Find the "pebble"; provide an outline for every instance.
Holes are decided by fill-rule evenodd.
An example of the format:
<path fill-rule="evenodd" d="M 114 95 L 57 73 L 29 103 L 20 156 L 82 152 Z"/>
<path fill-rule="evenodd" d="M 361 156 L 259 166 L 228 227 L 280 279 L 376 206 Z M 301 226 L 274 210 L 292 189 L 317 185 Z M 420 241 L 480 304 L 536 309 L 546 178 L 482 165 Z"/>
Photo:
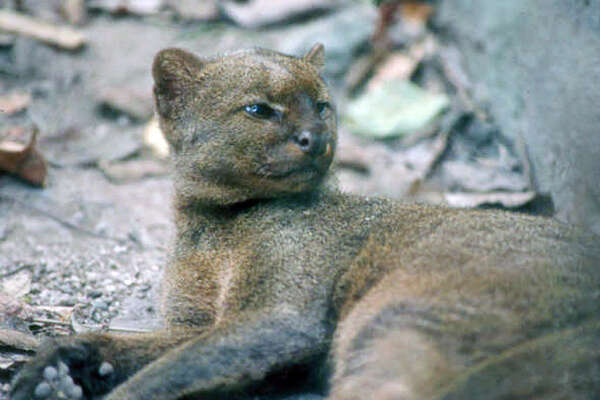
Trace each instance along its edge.
<path fill-rule="evenodd" d="M 140 285 L 138 290 L 144 292 L 149 291 L 151 289 L 151 285 L 147 283 L 144 283 Z"/>
<path fill-rule="evenodd" d="M 74 306 L 77 302 L 76 298 L 72 297 L 67 297 L 67 298 L 60 300 L 58 304 L 60 305 L 58 306 L 66 306 L 70 307 Z"/>
<path fill-rule="evenodd" d="M 102 296 L 103 292 L 97 289 L 93 289 L 89 291 L 88 294 L 90 297 L 95 299 Z"/>
<path fill-rule="evenodd" d="M 105 301 L 99 300 L 95 300 L 92 302 L 92 306 L 97 309 L 105 311 L 108 310 L 108 305 Z"/>

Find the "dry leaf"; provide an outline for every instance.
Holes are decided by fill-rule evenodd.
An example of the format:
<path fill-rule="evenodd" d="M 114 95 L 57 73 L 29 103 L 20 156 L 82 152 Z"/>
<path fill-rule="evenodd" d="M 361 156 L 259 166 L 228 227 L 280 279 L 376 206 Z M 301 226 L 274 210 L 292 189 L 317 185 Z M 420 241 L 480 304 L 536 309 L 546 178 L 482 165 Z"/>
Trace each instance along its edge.
<path fill-rule="evenodd" d="M 386 144 L 377 142 L 370 143 L 346 133 L 340 136 L 340 141 L 338 146 L 336 175 L 339 180 L 340 187 L 343 191 L 370 196 L 376 195 L 394 198 L 401 198 L 411 194 L 417 182 L 424 181 L 431 169 L 446 147 L 447 141 L 446 135 L 440 135 L 436 137 L 422 140 L 414 146 L 397 150 L 390 149 Z"/>
<path fill-rule="evenodd" d="M 74 307 L 68 306 L 35 306 L 34 310 L 45 314 L 53 318 L 57 318 L 61 321 L 66 323 L 70 320 L 71 316 L 74 311 Z"/>
<path fill-rule="evenodd" d="M 45 159 L 36 147 L 37 141 L 38 129 L 34 128 L 29 144 L 25 145 L 11 140 L 4 140 L 0 141 L 0 172 L 4 171 L 13 174 L 35 186 L 44 186 L 47 173 L 47 164 Z"/>
<path fill-rule="evenodd" d="M 218 0 L 205 0 L 201 1 L 195 0 L 167 0 L 166 5 L 175 11 L 176 15 L 180 18 L 186 20 L 192 20 L 213 21 L 218 19 L 220 14 Z"/>
<path fill-rule="evenodd" d="M 0 290 L 2 293 L 15 298 L 20 298 L 29 293 L 31 286 L 31 272 L 25 270 L 4 279 L 1 283 Z"/>
<path fill-rule="evenodd" d="M 6 9 L 0 9 L 0 30 L 29 37 L 60 47 L 71 50 L 75 50 L 80 48 L 85 45 L 86 39 L 85 35 L 80 31 L 64 26 L 58 26 L 30 16 L 21 13 Z"/>
<path fill-rule="evenodd" d="M 10 329 L 0 329 L 0 346 L 10 347 L 17 350 L 30 351 L 34 351 L 38 347 L 39 343 L 38 339 L 32 335 L 22 332 Z"/>
<path fill-rule="evenodd" d="M 402 17 L 404 21 L 410 21 L 414 23 L 426 24 L 432 14 L 434 10 L 432 6 L 422 1 L 405 1 L 402 5 L 401 11 Z"/>
<path fill-rule="evenodd" d="M 405 80 L 409 79 L 416 69 L 421 60 L 414 58 L 407 54 L 399 52 L 396 52 L 389 55 L 385 61 L 377 67 L 372 78 L 371 79 L 368 84 L 368 90 L 371 90 L 386 83 L 388 81 L 394 79 L 400 79 Z"/>
<path fill-rule="evenodd" d="M 26 92 L 18 91 L 13 91 L 13 92 L 0 96 L 0 113 L 2 113 L 10 116 L 24 110 L 28 107 L 31 102 L 31 97 L 30 93 Z"/>
<path fill-rule="evenodd" d="M 116 14 L 152 15 L 158 13 L 163 5 L 163 0 L 93 0 L 88 3 L 89 9 L 98 9 Z"/>
<path fill-rule="evenodd" d="M 63 0 L 61 6 L 61 12 L 64 17 L 70 24 L 79 25 L 84 24 L 87 20 L 87 10 L 85 0 Z"/>
<path fill-rule="evenodd" d="M 116 183 L 120 183 L 136 181 L 149 177 L 166 175 L 168 172 L 167 164 L 159 160 L 139 159 L 135 159 L 119 162 L 100 161 L 98 166 L 108 179 Z"/>
<path fill-rule="evenodd" d="M 532 191 L 525 192 L 499 192 L 477 193 L 455 193 L 445 193 L 444 198 L 449 206 L 463 208 L 465 207 L 470 208 L 486 205 L 500 205 L 507 208 L 514 208 L 526 205 L 535 198 L 536 193 Z"/>
<path fill-rule="evenodd" d="M 163 159 L 168 157 L 169 153 L 169 147 L 168 143 L 165 138 L 163 133 L 160 128 L 158 118 L 154 117 L 147 124 L 144 130 L 143 141 L 146 146 L 158 157 Z"/>
<path fill-rule="evenodd" d="M 326 1 L 318 0 L 289 0 L 277 2 L 276 6 L 272 0 L 256 0 L 248 2 L 221 1 L 222 10 L 229 18 L 239 25 L 248 28 L 256 28 L 288 20 L 300 15 L 304 15 L 337 7 L 341 2 L 337 0 L 330 0 Z"/>
<path fill-rule="evenodd" d="M 153 105 L 151 96 L 130 88 L 112 87 L 101 91 L 99 99 L 102 106 L 115 111 L 126 114 L 136 120 L 143 121 L 149 120 L 153 113 Z"/>
<path fill-rule="evenodd" d="M 28 361 L 31 357 L 25 354 L 13 353 L 0 352 L 0 372 L 10 375 L 15 373 L 21 365 Z"/>
<path fill-rule="evenodd" d="M 23 320 L 30 318 L 33 314 L 33 307 L 16 298 L 12 297 L 7 294 L 0 292 L 0 317 L 5 318 L 13 318 Z"/>

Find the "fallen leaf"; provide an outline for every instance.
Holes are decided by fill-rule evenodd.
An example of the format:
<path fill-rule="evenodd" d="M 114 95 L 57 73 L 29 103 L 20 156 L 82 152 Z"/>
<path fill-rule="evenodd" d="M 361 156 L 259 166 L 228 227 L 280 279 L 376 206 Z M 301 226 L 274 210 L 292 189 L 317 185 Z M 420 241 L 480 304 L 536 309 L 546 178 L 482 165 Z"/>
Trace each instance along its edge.
<path fill-rule="evenodd" d="M 76 312 L 72 312 L 70 316 L 70 326 L 73 331 L 74 332 L 78 334 L 91 332 L 98 331 L 102 330 L 105 327 L 102 325 L 94 325 L 82 324 L 77 321 L 76 316 Z"/>
<path fill-rule="evenodd" d="M 153 113 L 153 106 L 151 97 L 142 93 L 129 88 L 120 88 L 114 87 L 105 89 L 101 92 L 99 97 L 101 106 L 122 113 L 124 113 L 136 120 L 145 121 L 149 119 Z"/>
<path fill-rule="evenodd" d="M 388 80 L 395 79 L 408 80 L 416 69 L 421 59 L 414 58 L 407 54 L 399 52 L 396 52 L 389 55 L 385 61 L 377 67 L 372 78 L 370 80 L 368 84 L 368 90 L 372 90 L 379 86 L 384 85 Z"/>
<path fill-rule="evenodd" d="M 142 133 L 143 126 L 129 125 L 126 130 L 113 122 L 104 122 L 85 127 L 70 127 L 51 137 L 45 136 L 43 142 L 44 154 L 52 164 L 60 167 L 75 166 L 87 166 L 96 165 L 99 160 L 119 160 L 132 156 L 141 150 L 142 144 L 140 140 Z"/>
<path fill-rule="evenodd" d="M 279 1 L 275 7 L 272 0 L 256 0 L 242 3 L 229 0 L 221 2 L 221 6 L 226 15 L 239 25 L 249 28 L 255 28 L 282 22 L 298 16 L 325 10 L 329 10 L 339 6 L 341 2 L 338 0 L 330 0 L 326 1 L 318 0 L 293 0 Z"/>
<path fill-rule="evenodd" d="M 527 178 L 519 171 L 514 171 L 509 168 L 502 168 L 502 164 L 493 165 L 493 160 L 484 160 L 467 161 L 457 160 L 446 160 L 440 166 L 440 173 L 451 187 L 457 187 L 467 192 L 487 193 L 488 192 L 523 192 L 530 188 Z"/>
<path fill-rule="evenodd" d="M 149 148 L 156 156 L 163 159 L 168 157 L 169 153 L 169 145 L 163 134 L 162 130 L 160 128 L 158 118 L 154 117 L 147 124 L 144 130 L 143 139 L 145 146 Z"/>
<path fill-rule="evenodd" d="M 25 36 L 69 50 L 75 50 L 80 48 L 86 44 L 86 36 L 80 31 L 64 26 L 60 26 L 48 23 L 38 18 L 36 18 L 4 8 L 0 10 L 0 30 L 7 32 Z"/>
<path fill-rule="evenodd" d="M 67 21 L 71 24 L 76 25 L 80 25 L 84 24 L 87 20 L 87 10 L 85 0 L 63 0 L 60 9 L 61 13 Z"/>
<path fill-rule="evenodd" d="M 101 161 L 98 165 L 101 170 L 109 180 L 118 183 L 137 181 L 147 177 L 160 176 L 164 175 L 168 173 L 168 167 L 165 165 L 166 163 L 155 160 L 143 159 L 135 159 L 119 162 L 113 162 Z"/>
<path fill-rule="evenodd" d="M 9 318 L 23 320 L 30 318 L 33 314 L 33 307 L 24 302 L 23 301 L 2 292 L 0 292 L 0 319 L 5 319 Z"/>
<path fill-rule="evenodd" d="M 217 20 L 219 16 L 219 6 L 216 0 L 205 0 L 201 1 L 195 0 L 167 0 L 167 6 L 173 9 L 178 17 L 185 20 L 206 21 L 210 21 Z"/>
<path fill-rule="evenodd" d="M 44 186 L 47 173 L 47 164 L 45 159 L 41 153 L 36 149 L 38 130 L 35 126 L 29 143 L 26 145 L 13 141 L 7 140 L 0 141 L 0 172 L 3 171 L 13 174 L 35 186 Z"/>
<path fill-rule="evenodd" d="M 411 82 L 406 80 L 393 79 L 388 81 L 384 85 L 368 91 L 349 103 L 342 118 L 342 123 L 346 125 L 351 132 L 365 136 L 376 138 L 388 138 L 402 136 L 423 128 L 432 121 L 450 104 L 446 95 L 427 92 Z"/>
<path fill-rule="evenodd" d="M 26 92 L 18 91 L 13 91 L 0 97 L 0 113 L 2 113 L 10 116 L 24 110 L 28 107 L 31 102 L 31 97 L 30 93 Z"/>
<path fill-rule="evenodd" d="M 432 14 L 434 10 L 432 6 L 422 1 L 405 1 L 402 3 L 401 14 L 404 21 L 410 21 L 413 23 L 426 24 Z"/>
<path fill-rule="evenodd" d="M 158 13 L 163 5 L 163 0 L 92 0 L 88 2 L 88 7 L 91 9 L 102 10 L 114 14 L 124 14 L 147 15 Z"/>
<path fill-rule="evenodd" d="M 34 311 L 45 313 L 53 318 L 57 318 L 63 322 L 67 322 L 70 320 L 71 316 L 74 311 L 74 307 L 66 306 L 38 306 L 34 307 Z"/>
<path fill-rule="evenodd" d="M 39 341 L 33 335 L 22 332 L 16 330 L 8 329 L 0 329 L 0 346 L 4 346 L 11 347 L 17 350 L 29 351 L 33 351 L 39 346 Z"/>
<path fill-rule="evenodd" d="M 536 197 L 536 193 L 532 191 L 528 191 L 526 192 L 500 192 L 478 193 L 444 193 L 444 197 L 448 205 L 452 207 L 463 208 L 471 208 L 486 205 L 500 205 L 507 208 L 514 208 L 526 205 Z"/>
<path fill-rule="evenodd" d="M 1 283 L 0 289 L 3 293 L 9 296 L 16 298 L 20 298 L 30 292 L 31 286 L 31 273 L 25 270 L 4 279 Z"/>
<path fill-rule="evenodd" d="M 27 355 L 23 354 L 6 352 L 2 351 L 0 354 L 0 370 L 5 374 L 11 375 L 15 373 L 19 369 L 21 365 L 28 361 L 31 357 Z"/>
<path fill-rule="evenodd" d="M 344 191 L 369 196 L 375 195 L 393 198 L 401 198 L 411 194 L 417 184 L 424 181 L 446 147 L 447 135 L 438 135 L 437 137 L 424 139 L 411 147 L 398 149 L 393 149 L 383 143 L 377 142 L 371 142 L 342 132 L 339 139 L 336 174 L 340 187 Z"/>

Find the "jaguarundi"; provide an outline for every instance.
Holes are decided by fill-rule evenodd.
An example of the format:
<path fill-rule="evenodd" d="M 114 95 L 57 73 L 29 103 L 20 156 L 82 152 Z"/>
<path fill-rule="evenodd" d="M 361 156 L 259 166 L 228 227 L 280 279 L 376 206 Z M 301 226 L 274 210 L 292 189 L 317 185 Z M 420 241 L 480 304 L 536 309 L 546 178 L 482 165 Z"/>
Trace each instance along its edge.
<path fill-rule="evenodd" d="M 329 168 L 336 149 L 336 110 L 319 71 L 324 62 L 324 48 L 319 43 L 301 58 L 263 49 L 244 50 L 212 58 L 199 58 L 179 48 L 160 51 L 153 62 L 154 94 L 161 127 L 172 148 L 175 177 L 174 203 L 176 235 L 164 277 L 162 303 L 166 328 L 155 333 L 129 335 L 90 333 L 47 341 L 14 380 L 11 399 L 94 399 L 105 395 L 107 400 L 229 399 L 313 390 L 330 400 L 515 399 L 600 399 L 600 242 L 598 237 L 548 219 L 498 211 L 459 210 L 440 207 L 401 204 L 390 200 L 358 197 L 339 192 L 328 182 Z"/>

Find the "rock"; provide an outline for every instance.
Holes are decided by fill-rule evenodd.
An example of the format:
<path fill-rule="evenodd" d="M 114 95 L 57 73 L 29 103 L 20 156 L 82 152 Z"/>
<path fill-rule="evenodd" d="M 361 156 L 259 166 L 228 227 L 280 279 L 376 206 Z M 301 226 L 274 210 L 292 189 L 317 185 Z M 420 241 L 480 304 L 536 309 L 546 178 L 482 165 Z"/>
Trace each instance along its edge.
<path fill-rule="evenodd" d="M 518 0 L 508 0 L 500 2 L 476 2 L 468 0 L 440 2 L 436 24 L 451 31 L 456 44 L 464 55 L 463 60 L 473 85 L 473 95 L 478 103 L 488 105 L 490 112 L 501 128 L 502 132 L 516 144 L 524 143 L 532 164 L 532 172 L 537 191 L 551 194 L 559 218 L 569 222 L 584 225 L 600 235 L 600 187 L 598 181 L 600 174 L 600 145 L 598 104 L 600 104 L 600 69 L 600 2 L 573 0 L 536 0 L 525 2 Z"/>

